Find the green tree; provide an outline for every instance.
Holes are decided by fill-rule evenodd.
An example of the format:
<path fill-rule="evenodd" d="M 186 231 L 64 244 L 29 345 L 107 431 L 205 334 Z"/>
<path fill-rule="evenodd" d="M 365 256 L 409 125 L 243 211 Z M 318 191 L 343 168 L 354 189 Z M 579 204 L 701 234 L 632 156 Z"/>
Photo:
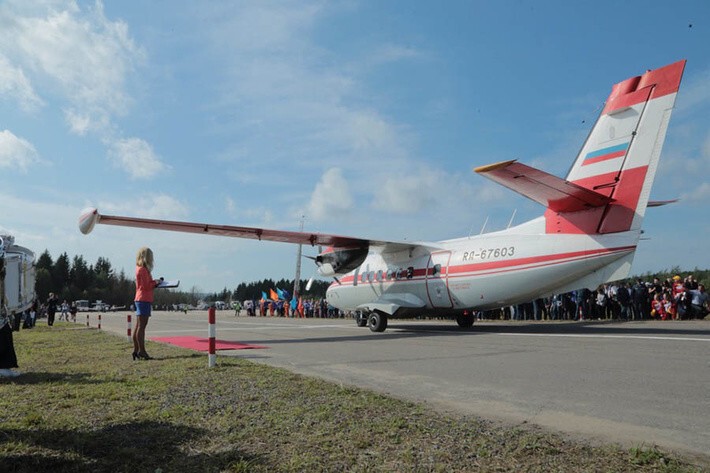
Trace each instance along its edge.
<path fill-rule="evenodd" d="M 47 249 L 39 256 L 36 262 L 36 269 L 45 269 L 51 273 L 54 263 L 52 258 Z"/>
<path fill-rule="evenodd" d="M 70 284 L 70 261 L 66 251 L 58 257 L 51 270 L 53 291 L 59 295 L 63 293 L 64 288 L 68 288 Z"/>
<path fill-rule="evenodd" d="M 44 301 L 48 298 L 48 294 L 52 291 L 52 277 L 50 272 L 51 271 L 44 267 L 36 268 L 35 281 L 35 290 L 36 296 L 40 301 Z"/>
<path fill-rule="evenodd" d="M 70 278 L 72 282 L 72 292 L 76 298 L 88 298 L 88 291 L 92 282 L 92 272 L 85 261 L 82 256 L 74 256 L 70 273 Z"/>

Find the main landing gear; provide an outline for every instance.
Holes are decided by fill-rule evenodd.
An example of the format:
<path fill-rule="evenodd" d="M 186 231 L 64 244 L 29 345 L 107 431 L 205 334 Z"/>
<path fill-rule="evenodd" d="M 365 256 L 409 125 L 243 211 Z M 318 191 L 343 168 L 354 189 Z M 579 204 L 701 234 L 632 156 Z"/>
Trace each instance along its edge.
<path fill-rule="evenodd" d="M 387 314 L 377 311 L 373 311 L 369 316 L 367 323 L 371 331 L 376 332 L 383 332 L 386 330 L 388 322 Z"/>
<path fill-rule="evenodd" d="M 383 332 L 386 330 L 388 323 L 388 317 L 384 312 L 374 311 L 369 313 L 360 311 L 355 314 L 355 320 L 358 327 L 363 327 L 368 326 L 372 332 Z"/>
<path fill-rule="evenodd" d="M 356 324 L 359 327 L 363 327 L 367 326 L 368 322 L 368 314 L 365 313 L 361 311 L 357 311 L 355 314 L 355 318 Z"/>
<path fill-rule="evenodd" d="M 456 320 L 459 327 L 464 328 L 469 328 L 473 326 L 474 322 L 474 318 L 473 313 L 469 312 L 465 312 L 465 313 L 457 315 Z"/>

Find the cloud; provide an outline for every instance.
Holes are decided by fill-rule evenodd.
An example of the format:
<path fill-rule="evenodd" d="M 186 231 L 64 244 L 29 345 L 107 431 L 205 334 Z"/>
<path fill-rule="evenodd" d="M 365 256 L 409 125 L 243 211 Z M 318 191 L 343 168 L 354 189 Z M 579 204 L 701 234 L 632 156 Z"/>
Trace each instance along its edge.
<path fill-rule="evenodd" d="M 187 217 L 189 213 L 188 207 L 184 204 L 175 198 L 165 194 L 148 194 L 135 199 L 116 201 L 105 201 L 99 202 L 98 207 L 100 212 L 108 214 L 128 214 L 132 216 L 138 216 L 146 218 L 165 219 L 183 219 Z M 87 204 L 86 207 L 90 207 L 93 204 Z"/>
<path fill-rule="evenodd" d="M 387 64 L 404 60 L 416 59 L 422 56 L 422 52 L 414 48 L 389 43 L 391 44 L 383 44 L 373 51 L 369 53 L 367 59 L 365 60 L 368 65 L 375 66 L 383 64 Z"/>
<path fill-rule="evenodd" d="M 145 179 L 155 176 L 166 168 L 146 141 L 137 139 L 116 139 L 115 119 L 128 113 L 133 101 L 127 90 L 129 77 L 146 59 L 145 51 L 131 38 L 127 24 L 121 20 L 112 21 L 106 18 L 101 0 L 83 9 L 75 2 L 48 1 L 28 2 L 10 0 L 0 5 L 0 43 L 3 49 L 0 59 L 0 96 L 12 96 L 24 108 L 30 110 L 43 104 L 32 85 L 37 83 L 45 94 L 62 108 L 66 124 L 70 132 L 82 136 L 95 132 L 109 147 L 109 156 L 133 178 Z"/>
<path fill-rule="evenodd" d="M 24 111 L 31 111 L 40 107 L 43 103 L 39 96 L 35 92 L 29 80 L 26 76 L 21 68 L 13 66 L 3 54 L 0 54 L 0 97 L 4 96 L 8 96 L 17 101 Z"/>
<path fill-rule="evenodd" d="M 145 179 L 150 178 L 170 168 L 162 162 L 154 152 L 150 144 L 143 140 L 138 138 L 127 138 L 113 141 L 110 145 L 109 154 L 115 166 L 125 171 L 134 179 Z"/>
<path fill-rule="evenodd" d="M 41 161 L 36 150 L 32 144 L 26 140 L 18 137 L 8 130 L 0 131 L 0 168 L 18 169 L 24 173 L 33 164 L 40 163 Z"/>
<path fill-rule="evenodd" d="M 24 8 L 16 2 L 9 2 L 0 11 L 0 22 L 3 26 L 0 35 L 5 52 L 26 69 L 33 72 L 39 80 L 48 81 L 68 102 L 68 108 L 74 116 L 90 117 L 89 123 L 97 127 L 108 122 L 111 116 L 124 114 L 131 100 L 125 90 L 126 77 L 144 57 L 144 53 L 130 38 L 127 25 L 121 21 L 110 21 L 105 17 L 102 3 L 98 2 L 83 11 L 73 2 L 62 5 L 55 2 L 35 5 L 35 8 Z"/>
<path fill-rule="evenodd" d="M 324 173 L 313 191 L 308 207 L 308 216 L 317 221 L 326 219 L 335 216 L 339 216 L 343 213 L 347 213 L 353 207 L 353 198 L 348 184 L 343 176 L 341 168 L 331 168 Z"/>
<path fill-rule="evenodd" d="M 683 202 L 700 202 L 706 204 L 710 199 L 710 183 L 704 182 L 697 187 L 689 192 L 683 194 L 680 199 Z"/>
<path fill-rule="evenodd" d="M 710 69 L 708 69 L 692 75 L 686 78 L 679 91 L 676 103 L 676 109 L 679 114 L 684 114 L 689 113 L 705 106 L 710 100 L 710 89 L 707 85 L 710 80 Z"/>
<path fill-rule="evenodd" d="M 434 205 L 437 200 L 437 193 L 446 192 L 446 188 L 441 181 L 441 175 L 436 173 L 424 173 L 417 175 L 411 174 L 405 176 L 401 175 L 387 178 L 384 185 L 375 195 L 373 207 L 391 212 L 409 214 L 419 212 L 429 206 Z"/>

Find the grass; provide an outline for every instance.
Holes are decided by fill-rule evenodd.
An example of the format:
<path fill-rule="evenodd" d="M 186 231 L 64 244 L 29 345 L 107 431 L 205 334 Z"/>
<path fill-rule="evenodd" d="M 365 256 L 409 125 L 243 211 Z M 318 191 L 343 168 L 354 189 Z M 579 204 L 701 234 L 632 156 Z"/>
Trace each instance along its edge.
<path fill-rule="evenodd" d="M 15 346 L 24 375 L 11 379 L 0 379 L 0 470 L 4 472 L 119 472 L 384 471 L 448 472 L 453 471 L 649 471 L 682 472 L 701 470 L 652 446 L 625 450 L 614 446 L 596 447 L 533 429 L 507 428 L 474 418 L 446 416 L 416 404 L 393 399 L 365 390 L 333 384 L 235 358 L 221 357 L 216 368 L 208 369 L 206 355 L 151 342 L 148 350 L 157 360 L 135 362 L 130 359 L 130 347 L 124 338 L 60 322 L 52 328 L 40 327 L 15 334 Z"/>

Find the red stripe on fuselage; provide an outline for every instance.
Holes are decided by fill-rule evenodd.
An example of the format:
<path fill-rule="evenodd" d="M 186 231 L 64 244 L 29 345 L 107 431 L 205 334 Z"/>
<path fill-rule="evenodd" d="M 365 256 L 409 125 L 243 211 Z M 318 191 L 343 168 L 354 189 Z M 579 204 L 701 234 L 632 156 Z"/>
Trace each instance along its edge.
<path fill-rule="evenodd" d="M 491 274 L 529 269 L 604 256 L 620 252 L 634 251 L 635 245 L 613 248 L 605 248 L 594 250 L 584 250 L 572 252 L 528 257 L 457 265 L 449 265 L 448 270 L 448 277 L 462 277 L 471 273 Z M 382 282 L 394 283 L 424 280 L 427 272 L 426 268 L 416 269 L 412 279 L 403 278 L 380 281 L 364 281 L 357 284 L 370 284 Z M 352 284 L 354 278 L 351 274 L 340 279 L 341 285 Z"/>

